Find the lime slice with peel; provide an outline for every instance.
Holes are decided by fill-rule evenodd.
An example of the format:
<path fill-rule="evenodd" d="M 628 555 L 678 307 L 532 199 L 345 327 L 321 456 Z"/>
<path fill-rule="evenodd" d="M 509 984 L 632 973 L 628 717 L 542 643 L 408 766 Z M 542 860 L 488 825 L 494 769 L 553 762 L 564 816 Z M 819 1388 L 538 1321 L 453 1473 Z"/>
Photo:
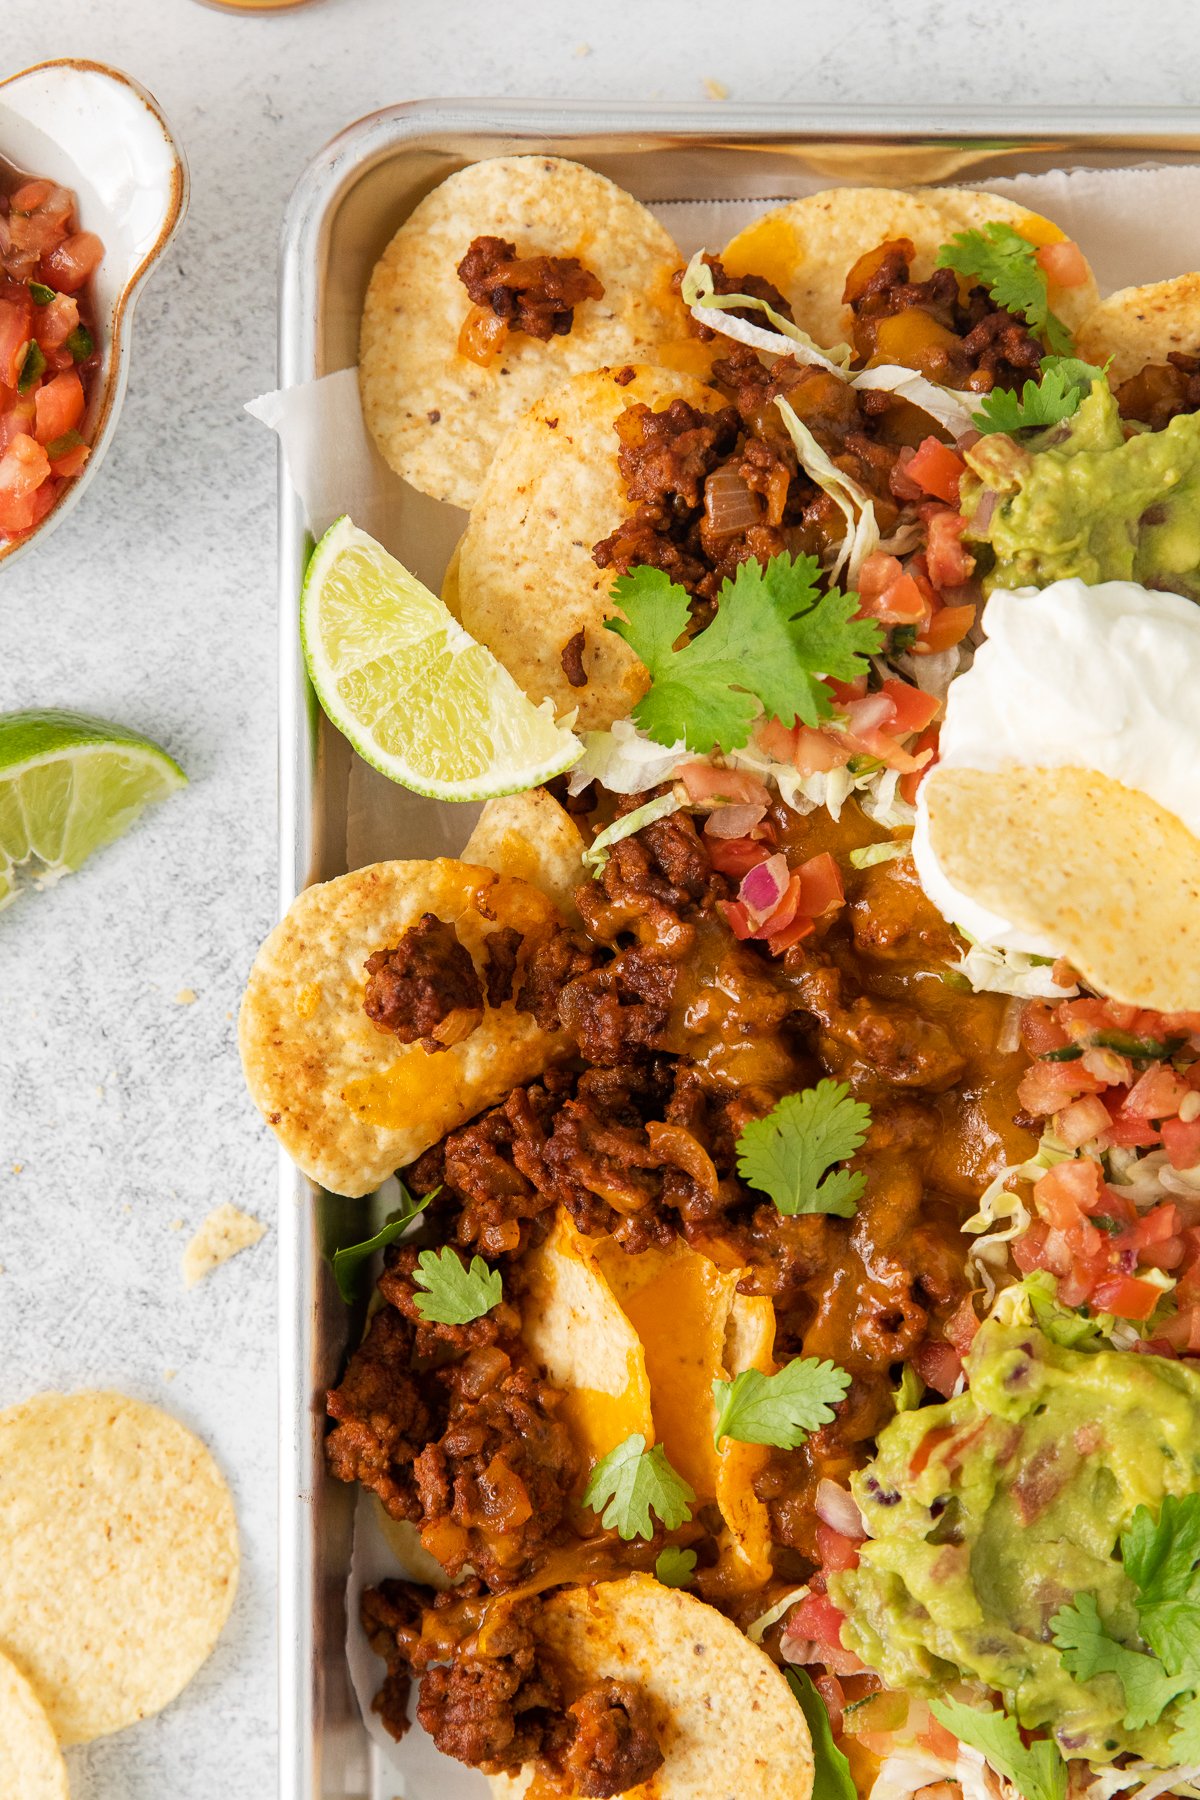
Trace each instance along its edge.
<path fill-rule="evenodd" d="M 145 808 L 186 784 L 186 776 L 170 756 L 155 743 L 120 726 L 82 715 L 57 711 L 0 713 L 0 908 L 12 903 L 29 886 L 41 888 L 76 870 L 91 853 L 121 836 Z"/>
<path fill-rule="evenodd" d="M 325 713 L 364 759 L 393 780 L 432 798 L 465 801 L 481 800 L 534 787 L 575 763 L 584 748 L 566 725 L 557 722 L 549 700 L 536 707 L 491 652 L 468 635 L 443 603 L 380 545 L 343 516 L 328 530 L 310 558 L 301 601 L 301 638 L 310 678 Z"/>

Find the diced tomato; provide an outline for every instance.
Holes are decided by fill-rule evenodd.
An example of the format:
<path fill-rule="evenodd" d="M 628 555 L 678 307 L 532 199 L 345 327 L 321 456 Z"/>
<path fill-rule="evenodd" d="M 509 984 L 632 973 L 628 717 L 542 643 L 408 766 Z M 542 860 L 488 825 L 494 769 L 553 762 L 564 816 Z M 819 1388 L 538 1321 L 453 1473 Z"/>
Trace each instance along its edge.
<path fill-rule="evenodd" d="M 1088 265 L 1077 244 L 1072 239 L 1064 239 L 1058 242 L 1039 247 L 1036 253 L 1036 260 L 1051 283 L 1060 288 L 1068 289 L 1083 285 L 1088 279 Z"/>
<path fill-rule="evenodd" d="M 104 247 L 99 237 L 91 232 L 84 231 L 71 234 L 45 256 L 40 265 L 47 284 L 71 295 L 81 289 L 103 259 Z"/>
<path fill-rule="evenodd" d="M 1107 1210 L 1107 1197 L 1102 1168 L 1093 1159 L 1084 1157 L 1058 1163 L 1039 1177 L 1034 1190 L 1034 1198 L 1040 1214 L 1054 1222 L 1051 1209 L 1061 1209 L 1064 1205 L 1073 1210 L 1068 1216 Z"/>
<path fill-rule="evenodd" d="M 897 562 L 898 572 L 894 580 L 884 589 L 869 596 L 860 594 L 859 616 L 873 617 L 887 624 L 912 624 L 922 622 L 930 610 L 930 605 L 914 577 L 900 570 Z"/>
<path fill-rule="evenodd" d="M 850 683 L 830 676 L 828 683 L 838 707 L 847 708 L 853 701 L 861 699 L 867 694 L 867 675 L 862 675 Z"/>
<path fill-rule="evenodd" d="M 961 514 L 948 508 L 930 509 L 926 522 L 927 539 L 925 555 L 930 579 L 937 589 L 958 588 L 969 580 L 974 570 L 974 560 L 960 541 L 967 522 Z"/>
<path fill-rule="evenodd" d="M 881 551 L 873 551 L 863 562 L 859 571 L 857 588 L 863 611 L 872 602 L 879 599 L 902 574 L 902 565 L 897 557 Z"/>
<path fill-rule="evenodd" d="M 1110 1121 L 1107 1134 L 1112 1144 L 1122 1148 L 1153 1148 L 1162 1141 L 1159 1128 L 1146 1119 L 1128 1115 L 1121 1107 L 1123 1096 L 1121 1089 L 1112 1089 L 1103 1097 L 1110 1110 Z"/>
<path fill-rule="evenodd" d="M 766 754 L 781 762 L 790 763 L 795 745 L 796 726 L 787 727 L 777 718 L 765 718 L 758 723 L 755 732 L 755 740 L 759 748 Z"/>
<path fill-rule="evenodd" d="M 717 798 L 740 804 L 769 806 L 771 794 L 762 781 L 748 771 L 717 767 L 701 760 L 682 765 L 677 774 L 692 801 L 702 801 Z"/>
<path fill-rule="evenodd" d="M 85 404 L 83 385 L 78 372 L 73 368 L 56 375 L 39 387 L 35 398 L 36 418 L 36 437 L 40 444 L 47 445 L 75 430 L 82 421 Z"/>
<path fill-rule="evenodd" d="M 841 1631 L 846 1617 L 825 1594 L 809 1592 L 788 1615 L 786 1626 L 786 1637 L 807 1640 L 823 1649 L 842 1650 Z"/>
<path fill-rule="evenodd" d="M 779 902 L 768 916 L 761 923 L 755 935 L 769 938 L 783 932 L 792 922 L 800 911 L 802 891 L 802 882 L 799 872 L 792 872 L 789 876 L 787 886 Z"/>
<path fill-rule="evenodd" d="M 925 491 L 957 508 L 959 498 L 959 484 L 966 467 L 962 458 L 932 435 L 924 440 L 905 464 L 905 476 Z"/>
<path fill-rule="evenodd" d="M 0 459 L 0 497 L 16 500 L 29 498 L 50 474 L 50 465 L 44 449 L 33 437 L 21 434 L 11 440 Z"/>
<path fill-rule="evenodd" d="M 37 309 L 34 320 L 37 341 L 45 353 L 58 349 L 80 322 L 79 305 L 75 297 L 57 293 L 54 298 L 44 306 Z"/>
<path fill-rule="evenodd" d="M 53 480 L 46 480 L 43 484 L 25 495 L 11 495 L 0 491 L 0 533 L 12 536 L 31 529 L 50 511 L 60 493 L 60 484 Z M 0 475 L 3 470 L 3 459 L 0 459 Z"/>
<path fill-rule="evenodd" d="M 928 1723 L 918 1736 L 918 1743 L 928 1750 L 940 1760 L 950 1763 L 955 1763 L 959 1748 L 958 1739 L 931 1714 Z"/>
<path fill-rule="evenodd" d="M 80 473 L 91 452 L 88 444 L 81 442 L 69 444 L 56 454 L 54 444 L 46 446 L 53 476 L 69 479 Z"/>
<path fill-rule="evenodd" d="M 943 607 L 935 613 L 919 637 L 918 644 L 913 648 L 933 654 L 952 648 L 964 639 L 975 622 L 976 609 L 975 605 L 953 605 Z"/>
<path fill-rule="evenodd" d="M 1018 1088 L 1018 1098 L 1022 1107 L 1037 1116 L 1050 1116 L 1082 1094 L 1099 1092 L 1103 1084 L 1080 1065 L 1080 1061 L 1062 1062 L 1041 1062 L 1032 1065 L 1022 1078 Z"/>
<path fill-rule="evenodd" d="M 914 1367 L 921 1378 L 927 1385 L 947 1399 L 952 1395 L 962 1373 L 962 1359 L 959 1353 L 951 1344 L 927 1340 L 916 1348 L 911 1358 Z"/>
<path fill-rule="evenodd" d="M 1190 1169 L 1200 1163 L 1200 1119 L 1185 1121 L 1177 1117 L 1164 1118 L 1161 1127 L 1161 1138 L 1171 1164 L 1175 1169 Z"/>
<path fill-rule="evenodd" d="M 932 721 L 940 709 L 941 703 L 937 698 L 904 681 L 890 678 L 883 682 L 881 691 L 892 703 L 894 718 L 888 729 L 901 736 L 923 731 Z"/>
<path fill-rule="evenodd" d="M 1122 1111 L 1133 1118 L 1158 1120 L 1174 1116 L 1189 1092 L 1187 1086 L 1167 1064 L 1158 1063 L 1150 1066 L 1125 1097 Z"/>
<path fill-rule="evenodd" d="M 1125 1275 L 1116 1275 L 1097 1281 L 1090 1299 L 1097 1310 L 1111 1313 L 1118 1317 L 1134 1320 L 1144 1320 L 1152 1314 L 1162 1296 L 1161 1290 L 1154 1283 Z"/>
<path fill-rule="evenodd" d="M 821 1521 L 817 1521 L 816 1538 L 820 1565 L 828 1572 L 843 1572 L 857 1568 L 859 1561 L 859 1544 L 854 1540 Z"/>
<path fill-rule="evenodd" d="M 797 872 L 801 886 L 798 910 L 809 918 L 818 918 L 844 904 L 845 894 L 841 873 L 835 860 L 829 852 L 824 852 L 803 863 Z"/>
<path fill-rule="evenodd" d="M 852 759 L 853 752 L 845 742 L 819 730 L 800 725 L 795 728 L 794 743 L 790 759 L 797 772 L 803 776 L 815 773 L 826 773 L 843 766 Z"/>
<path fill-rule="evenodd" d="M 768 845 L 748 837 L 727 839 L 706 837 L 705 841 L 713 867 L 719 872 L 739 881 L 753 867 L 766 860 L 771 851 Z"/>
<path fill-rule="evenodd" d="M 21 435 L 33 436 L 36 420 L 34 399 L 32 395 L 22 396 L 13 393 L 4 401 L 4 395 L 0 392 L 0 402 L 5 407 L 0 414 L 0 452 L 7 448 L 14 438 Z"/>
<path fill-rule="evenodd" d="M 945 1324 L 945 1338 L 963 1358 L 970 1348 L 979 1329 L 980 1322 L 976 1313 L 972 1297 L 967 1295 Z"/>
<path fill-rule="evenodd" d="M 1174 1351 L 1188 1355 L 1200 1355 L 1200 1305 L 1191 1305 L 1179 1311 L 1156 1327 L 1156 1345 L 1161 1337 Z"/>
<path fill-rule="evenodd" d="M 1069 1148 L 1076 1149 L 1108 1129 L 1111 1119 L 1103 1101 L 1096 1094 L 1084 1096 L 1072 1102 L 1055 1116 L 1055 1135 Z"/>
<path fill-rule="evenodd" d="M 718 906 L 735 938 L 743 941 L 750 938 L 755 928 L 748 910 L 742 902 L 736 901 L 717 901 Z"/>
<path fill-rule="evenodd" d="M 915 804 L 917 793 L 921 783 L 937 762 L 940 729 L 938 725 L 933 725 L 923 731 L 911 748 L 912 758 L 921 766 L 902 775 L 898 787 L 901 798 L 910 804 Z"/>
<path fill-rule="evenodd" d="M 772 955 L 778 955 L 802 940 L 813 932 L 815 928 L 813 920 L 799 913 L 791 923 L 767 938 L 768 948 Z"/>
<path fill-rule="evenodd" d="M 824 1701 L 829 1716 L 831 1729 L 835 1737 L 839 1737 L 843 1729 L 845 1702 L 845 1695 L 841 1683 L 836 1675 L 825 1673 L 814 1678 L 814 1685 Z"/>
<path fill-rule="evenodd" d="M 1029 1057 L 1037 1058 L 1049 1051 L 1065 1047 L 1069 1041 L 1067 1033 L 1045 1001 L 1034 1000 L 1026 1003 L 1022 1011 L 1019 1026 L 1022 1044 Z"/>
<path fill-rule="evenodd" d="M 32 334 L 33 307 L 28 288 L 20 288 L 13 282 L 0 287 L 0 385 L 16 390 Z"/>

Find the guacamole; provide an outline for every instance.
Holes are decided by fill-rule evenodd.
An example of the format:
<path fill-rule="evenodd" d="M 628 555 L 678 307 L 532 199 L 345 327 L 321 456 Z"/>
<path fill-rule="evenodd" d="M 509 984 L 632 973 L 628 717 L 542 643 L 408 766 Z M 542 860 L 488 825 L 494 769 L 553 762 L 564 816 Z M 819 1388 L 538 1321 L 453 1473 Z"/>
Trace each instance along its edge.
<path fill-rule="evenodd" d="M 1125 578 L 1200 599 L 1200 414 L 1178 415 L 1161 431 L 1138 430 L 1127 439 L 1114 396 L 1105 382 L 1096 381 L 1073 417 L 1021 443 L 1001 434 L 984 435 L 964 456 L 970 471 L 961 482 L 961 506 L 968 519 L 966 539 L 990 546 L 995 565 L 984 573 L 984 589 L 1046 586 L 1059 579 L 1075 576 L 1090 584 Z"/>
<path fill-rule="evenodd" d="M 1125 1699 L 1119 1678 L 1107 1672 L 1082 1682 L 1068 1672 L 1050 1634 L 1051 1617 L 1082 1595 L 1093 1595 L 1108 1630 L 1130 1648 L 1139 1647 L 1135 1591 L 1119 1560 L 1119 1535 L 1141 1503 L 1157 1516 L 1164 1497 L 1200 1491 L 1200 1370 L 1186 1363 L 1111 1351 L 1085 1352 L 1058 1346 L 1034 1328 L 992 1321 L 982 1327 L 968 1358 L 970 1390 L 946 1403 L 900 1414 L 880 1433 L 875 1461 L 852 1480 L 870 1534 L 856 1570 L 830 1576 L 829 1592 L 848 1617 L 842 1640 L 894 1686 L 933 1696 L 960 1679 L 996 1690 L 1022 1726 L 1051 1725 L 1065 1752 L 1106 1761 L 1122 1750 L 1134 1750 L 1160 1766 L 1170 1766 L 1168 1744 L 1180 1708 L 1172 1702 L 1158 1722 L 1134 1732 L 1124 1727 Z"/>

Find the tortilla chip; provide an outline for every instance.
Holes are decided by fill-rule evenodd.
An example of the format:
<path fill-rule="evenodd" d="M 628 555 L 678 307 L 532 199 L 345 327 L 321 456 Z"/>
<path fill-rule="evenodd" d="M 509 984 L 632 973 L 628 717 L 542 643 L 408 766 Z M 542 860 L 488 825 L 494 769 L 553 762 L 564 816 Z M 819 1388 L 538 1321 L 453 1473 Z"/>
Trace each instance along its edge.
<path fill-rule="evenodd" d="M 1078 345 L 1079 355 L 1100 366 L 1111 357 L 1110 382 L 1115 387 L 1151 363 L 1164 363 L 1171 351 L 1193 355 L 1200 351 L 1200 273 L 1186 273 L 1162 282 L 1119 290 L 1095 306 L 1079 330 Z"/>
<path fill-rule="evenodd" d="M 956 768 L 934 770 L 925 787 L 930 846 L 944 875 L 954 887 L 1025 931 L 1051 941 L 1094 989 L 1120 1002 L 1168 1012 L 1200 1010 L 1200 843 L 1177 818 L 1145 794 L 1095 771 L 1077 768 L 1009 769 L 990 773 Z"/>
<path fill-rule="evenodd" d="M 566 1213 L 560 1210 L 548 1238 L 523 1262 L 527 1288 L 522 1300 L 522 1334 L 530 1350 L 543 1365 L 551 1382 L 564 1391 L 563 1411 L 577 1444 L 587 1457 L 588 1468 L 634 1432 L 641 1432 L 649 1445 L 654 1438 L 646 1357 L 636 1332 L 617 1301 L 598 1263 L 595 1242 L 579 1233 Z"/>
<path fill-rule="evenodd" d="M 486 937 L 506 924 L 535 941 L 562 920 L 552 902 L 532 886 L 456 860 L 379 863 L 305 890 L 259 950 L 242 1003 L 238 1036 L 250 1094 L 290 1155 L 311 1179 L 339 1194 L 364 1196 L 455 1127 L 542 1071 L 561 1043 L 508 1001 L 499 1008 L 486 1007 L 481 1024 L 463 1040 L 433 1055 L 376 1028 L 363 1009 L 364 965 L 372 952 L 393 945 L 428 911 L 453 924 L 482 974 Z"/>
<path fill-rule="evenodd" d="M 529 882 L 549 896 L 571 923 L 579 922 L 574 890 L 588 877 L 583 861 L 584 839 L 570 814 L 544 789 L 539 788 L 487 801 L 463 851 L 462 860 Z"/>
<path fill-rule="evenodd" d="M 459 582 L 458 575 L 461 550 L 461 537 L 451 555 L 443 576 L 439 597 L 455 619 L 460 621 Z"/>
<path fill-rule="evenodd" d="M 749 1485 L 768 1459 L 764 1448 L 723 1439 L 719 1450 L 714 1440 L 716 1413 L 712 1384 L 754 1366 L 771 1373 L 775 1320 L 771 1300 L 739 1295 L 736 1285 L 746 1272 L 742 1267 L 723 1268 L 679 1240 L 666 1249 L 651 1248 L 629 1257 L 613 1239 L 596 1240 L 597 1261 L 643 1345 L 655 1432 L 673 1466 L 692 1486 L 702 1504 L 715 1498 L 727 1526 L 720 1559 L 722 1581 L 731 1587 L 769 1579 L 771 1572 L 769 1516 Z"/>
<path fill-rule="evenodd" d="M 560 716 L 578 708 L 578 729 L 600 729 L 628 713 L 649 684 L 646 670 L 630 648 L 602 624 L 615 611 L 608 598 L 614 573 L 596 567 L 591 550 L 635 509 L 625 496 L 617 464 L 618 442 L 613 423 L 626 408 L 640 402 L 660 411 L 678 396 L 707 411 L 720 407 L 721 397 L 685 375 L 641 366 L 626 383 L 617 378 L 626 372 L 615 367 L 580 375 L 541 399 L 502 441 L 482 487 L 461 546 L 459 589 L 462 622 L 471 635 L 488 646 L 535 703 L 550 698 Z M 583 629 L 585 686 L 572 687 L 561 664 L 564 647 Z"/>
<path fill-rule="evenodd" d="M 189 1289 L 234 1255 L 257 1244 L 265 1234 L 266 1226 L 257 1219 L 225 1202 L 208 1215 L 185 1249 L 182 1259 L 182 1273 L 185 1285 Z"/>
<path fill-rule="evenodd" d="M 654 1777 L 628 1790 L 624 1800 L 811 1800 L 814 1769 L 809 1729 L 780 1669 L 719 1612 L 684 1591 L 665 1587 L 649 1576 L 636 1574 L 614 1581 L 563 1590 L 547 1600 L 534 1629 L 564 1676 L 569 1699 L 604 1678 L 636 1683 L 648 1702 L 665 1761 Z M 526 1769 L 519 1777 L 491 1777 L 496 1800 L 514 1800 L 530 1791 L 533 1772 Z"/>
<path fill-rule="evenodd" d="M 112 1392 L 45 1393 L 0 1414 L 0 1647 L 31 1680 L 61 1745 L 87 1742 L 157 1712 L 176 1696 L 209 1656 L 226 1621 L 236 1590 L 239 1560 L 236 1521 L 230 1493 L 206 1446 L 173 1418 L 154 1407 Z"/>
<path fill-rule="evenodd" d="M 52 1726 L 32 1686 L 8 1658 L 0 1654 L 0 1793 L 14 1800 L 70 1800 L 67 1771 Z"/>
<path fill-rule="evenodd" d="M 938 250 L 955 234 L 994 220 L 1006 221 L 1037 245 L 1060 241 L 1065 235 L 1058 226 L 1011 200 L 976 190 L 951 188 L 903 189 L 846 187 L 802 198 L 772 212 L 738 233 L 721 255 L 730 274 L 758 273 L 774 283 L 791 303 L 797 322 L 821 343 L 831 345 L 849 339 L 852 315 L 841 299 L 847 278 L 857 258 L 889 238 L 907 237 L 917 249 L 910 273 L 914 282 L 926 279 L 933 271 Z M 1091 277 L 1073 290 L 1051 286 L 1050 301 L 1053 309 L 1074 332 L 1096 304 L 1097 289 Z"/>
<path fill-rule="evenodd" d="M 657 345 L 686 338 L 685 313 L 669 282 L 683 260 L 667 231 L 631 196 L 587 167 L 552 156 L 529 155 L 485 160 L 457 171 L 420 202 L 388 245 L 371 278 L 362 321 L 360 375 L 365 420 L 388 464 L 412 485 L 438 499 L 470 507 L 501 436 L 540 396 L 570 375 L 609 363 L 653 360 Z M 519 256 L 577 257 L 603 283 L 604 298 L 580 303 L 569 333 L 544 341 L 512 332 L 499 354 L 486 367 L 458 354 L 458 335 L 472 304 L 456 270 L 472 241 L 483 234 L 514 242 Z"/>

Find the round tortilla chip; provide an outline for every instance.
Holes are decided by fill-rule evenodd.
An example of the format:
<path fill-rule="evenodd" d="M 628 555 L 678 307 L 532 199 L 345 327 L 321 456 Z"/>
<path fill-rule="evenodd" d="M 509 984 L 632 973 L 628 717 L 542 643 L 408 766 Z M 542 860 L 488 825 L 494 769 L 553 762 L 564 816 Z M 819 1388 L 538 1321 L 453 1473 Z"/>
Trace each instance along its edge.
<path fill-rule="evenodd" d="M 613 183 L 580 164 L 552 156 L 529 155 L 485 160 L 458 171 L 422 200 L 394 236 L 372 274 L 365 303 L 360 344 L 360 380 L 365 420 L 390 467 L 421 491 L 463 507 L 470 507 L 501 436 L 541 395 L 571 374 L 610 363 L 653 360 L 656 346 L 687 337 L 684 309 L 669 283 L 684 261 L 668 233 L 641 204 Z M 544 342 L 516 331 L 486 367 L 458 353 L 458 335 L 472 304 L 456 270 L 472 241 L 483 234 L 514 242 L 519 256 L 576 257 L 601 280 L 604 296 L 578 305 L 570 332 Z"/>
<path fill-rule="evenodd" d="M 66 1767 L 52 1726 L 32 1686 L 8 1658 L 0 1654 L 0 1793 L 14 1800 L 69 1800 L 69 1787 Z"/>
<path fill-rule="evenodd" d="M 551 900 L 529 884 L 450 859 L 378 863 L 305 890 L 259 950 L 242 1000 L 238 1038 L 249 1092 L 290 1155 L 311 1179 L 337 1193 L 361 1197 L 467 1119 L 541 1072 L 560 1047 L 560 1036 L 544 1031 L 510 1000 L 497 1008 L 485 1006 L 482 1022 L 461 1041 L 433 1054 L 377 1028 L 364 1012 L 364 963 L 374 951 L 393 946 L 427 911 L 452 924 L 483 977 L 485 940 L 499 927 L 513 926 L 527 939 L 518 962 L 517 983 L 531 946 L 562 920 Z"/>
<path fill-rule="evenodd" d="M 502 441 L 483 484 L 461 546 L 458 577 L 461 618 L 466 629 L 496 655 L 535 703 L 550 698 L 560 716 L 578 708 L 577 729 L 601 729 L 627 714 L 649 685 L 645 668 L 622 639 L 602 627 L 614 611 L 609 596 L 614 572 L 597 568 L 591 550 L 633 511 L 618 471 L 615 420 L 629 405 L 644 404 L 657 412 L 678 397 L 707 412 L 721 407 L 722 397 L 684 374 L 639 366 L 628 380 L 623 369 L 602 369 L 580 375 L 542 398 Z M 562 650 L 583 629 L 585 686 L 572 687 L 562 666 Z"/>
<path fill-rule="evenodd" d="M 1074 768 L 1029 769 L 1012 767 L 994 773 L 955 768 L 933 770 L 925 785 L 930 847 L 944 876 L 958 890 L 1026 932 L 1053 943 L 1092 988 L 1122 1003 L 1167 1012 L 1200 1010 L 1200 843 L 1176 816 L 1146 794 L 1093 770 Z"/>
<path fill-rule="evenodd" d="M 537 788 L 487 801 L 462 853 L 462 860 L 529 882 L 551 898 L 570 923 L 578 924 L 579 916 L 575 901 L 575 890 L 589 874 L 583 862 L 584 838 L 570 815 L 546 789 Z"/>
<path fill-rule="evenodd" d="M 207 1447 L 180 1423 L 155 1407 L 113 1392 L 43 1393 L 0 1414 L 0 1646 L 32 1681 L 60 1744 L 78 1744 L 118 1730 L 162 1709 L 178 1694 L 210 1655 L 228 1616 L 236 1590 L 239 1560 L 236 1520 L 231 1495 Z"/>
<path fill-rule="evenodd" d="M 649 1576 L 636 1574 L 612 1582 L 563 1590 L 546 1601 L 535 1627 L 540 1641 L 564 1672 L 569 1697 L 605 1678 L 636 1683 L 648 1701 L 665 1761 L 654 1777 L 628 1790 L 624 1800 L 695 1800 L 811 1800 L 814 1769 L 809 1729 L 781 1671 L 722 1614 L 684 1591 L 665 1587 Z M 518 1777 L 491 1777 L 496 1800 L 515 1800 L 530 1790 L 532 1771 L 527 1769 Z"/>
<path fill-rule="evenodd" d="M 721 255 L 729 274 L 758 273 L 774 283 L 791 303 L 797 322 L 819 342 L 829 345 L 848 340 L 853 314 L 841 301 L 846 280 L 857 258 L 886 240 L 906 236 L 917 249 L 910 271 L 913 281 L 925 280 L 933 271 L 938 250 L 955 234 L 997 220 L 1010 224 L 1038 246 L 1063 240 L 1064 232 L 1050 221 L 1007 198 L 977 190 L 950 188 L 897 189 L 848 187 L 825 191 L 793 202 L 764 216 L 737 235 Z M 1096 304 L 1097 289 L 1089 274 L 1088 281 L 1073 289 L 1049 288 L 1050 306 L 1074 332 Z"/>
<path fill-rule="evenodd" d="M 1109 381 L 1115 387 L 1152 363 L 1164 363 L 1171 351 L 1193 355 L 1200 351 L 1200 273 L 1186 273 L 1161 282 L 1117 291 L 1098 304 L 1083 322 L 1078 335 L 1078 355 L 1101 366 L 1110 358 Z"/>

